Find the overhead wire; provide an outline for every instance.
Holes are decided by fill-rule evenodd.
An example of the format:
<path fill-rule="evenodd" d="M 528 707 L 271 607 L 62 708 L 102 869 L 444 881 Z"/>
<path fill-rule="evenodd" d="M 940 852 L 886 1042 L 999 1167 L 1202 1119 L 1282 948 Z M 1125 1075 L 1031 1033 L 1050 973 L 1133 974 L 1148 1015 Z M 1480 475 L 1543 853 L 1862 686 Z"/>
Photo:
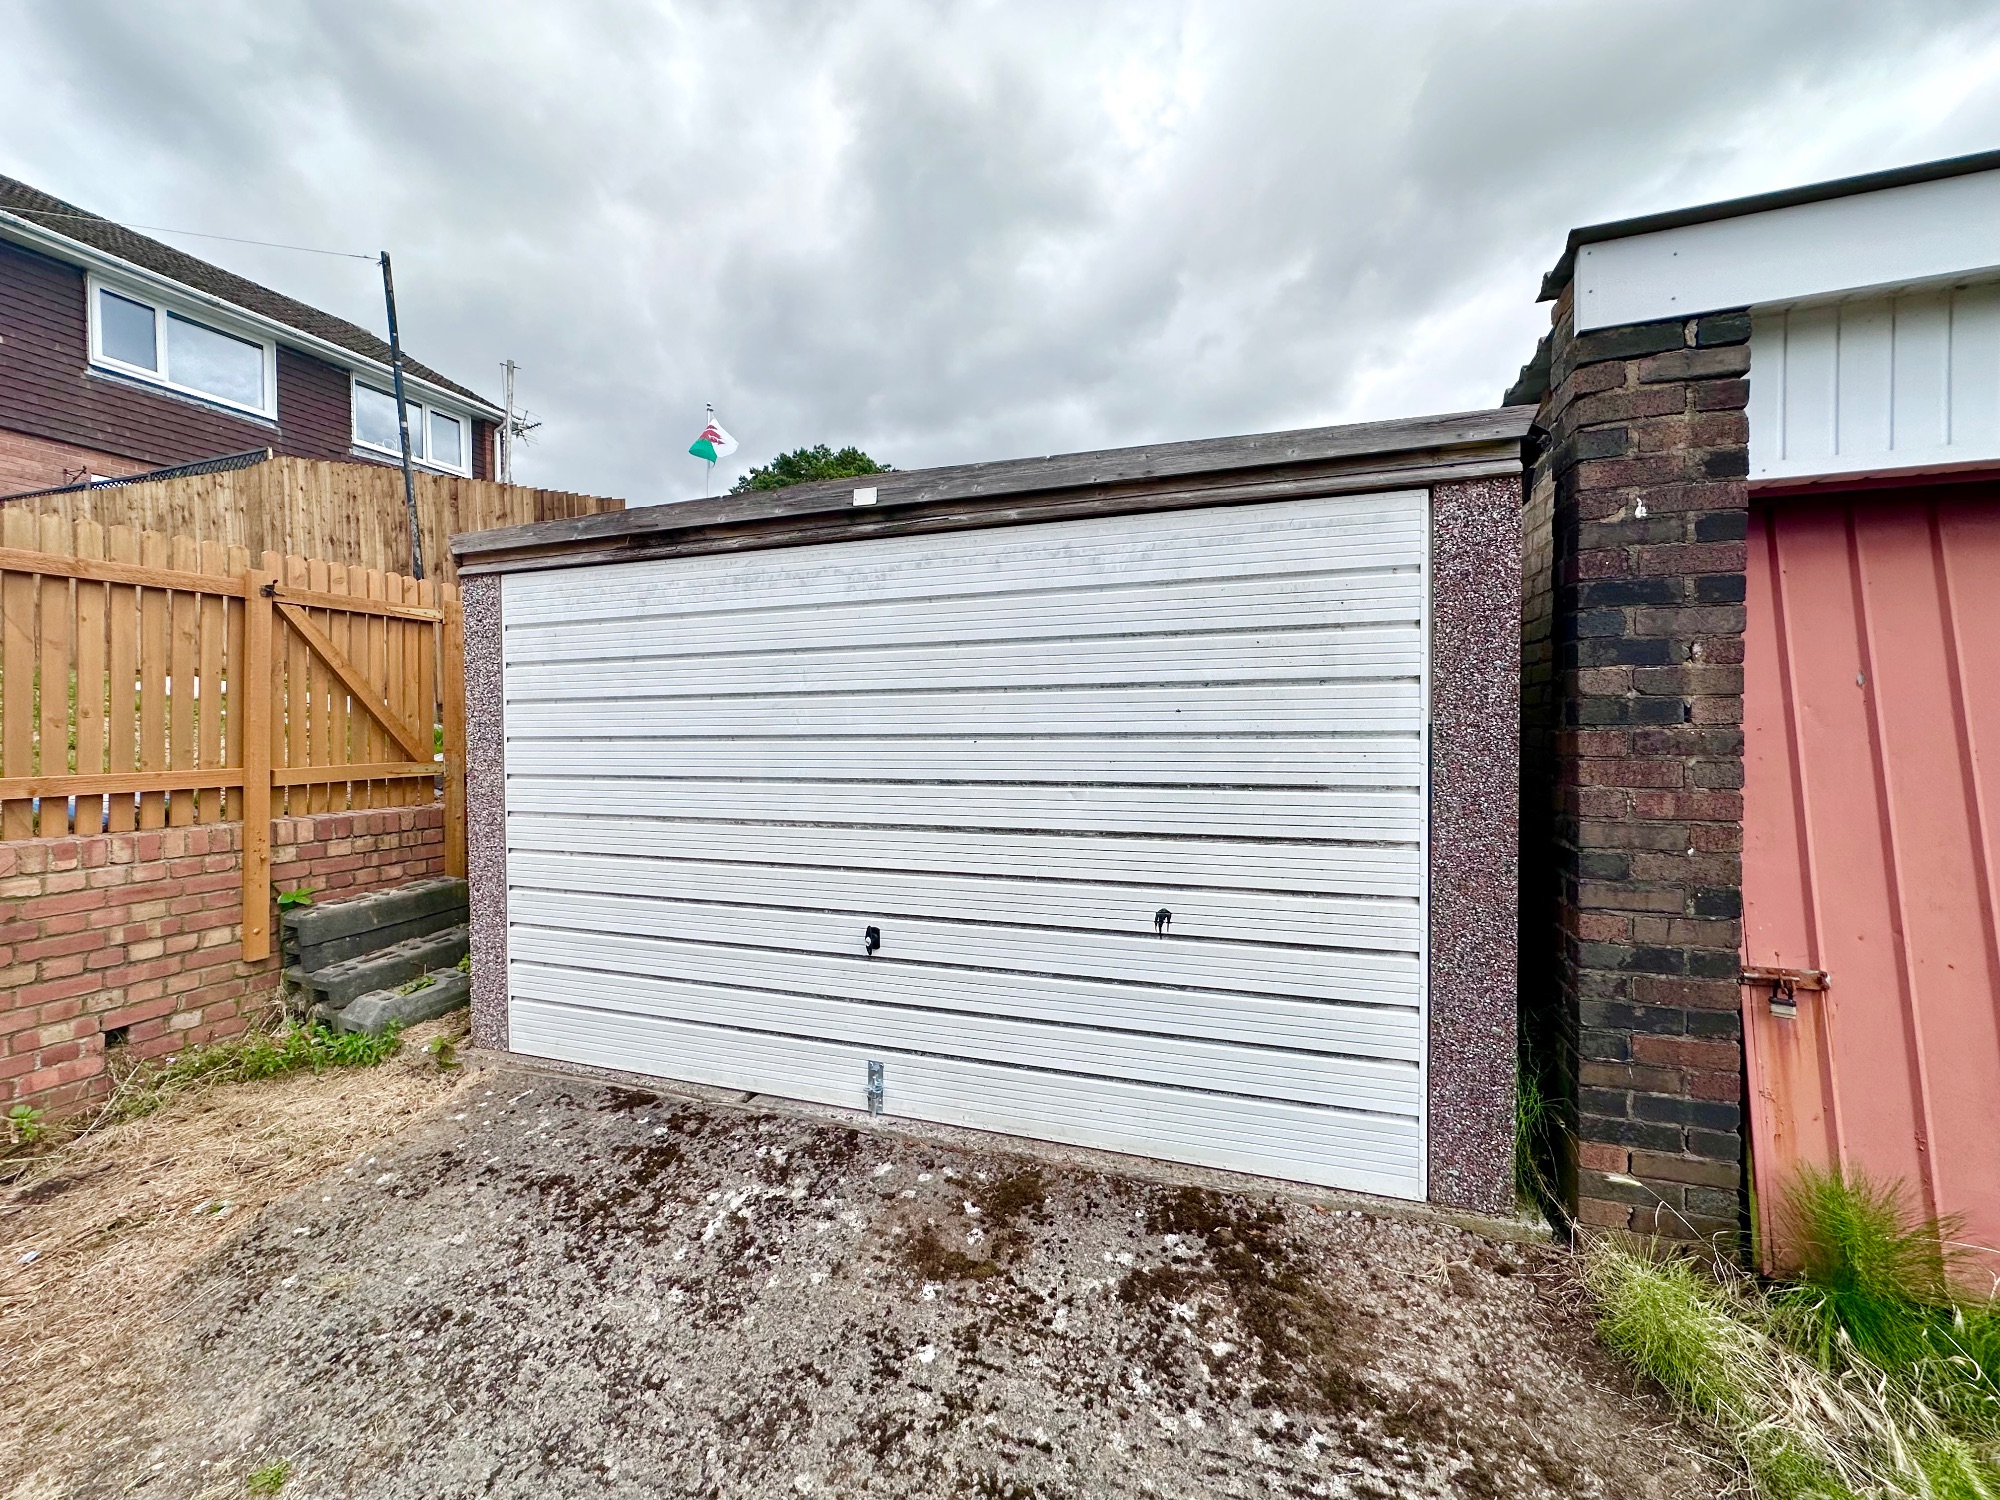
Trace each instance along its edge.
<path fill-rule="evenodd" d="M 379 258 L 375 255 L 302 246 L 158 226 L 145 226 L 110 220 L 101 215 L 44 210 L 0 203 L 0 211 L 26 216 L 84 221 L 140 232 L 162 233 L 215 240 L 267 248 L 273 248 L 374 262 Z"/>

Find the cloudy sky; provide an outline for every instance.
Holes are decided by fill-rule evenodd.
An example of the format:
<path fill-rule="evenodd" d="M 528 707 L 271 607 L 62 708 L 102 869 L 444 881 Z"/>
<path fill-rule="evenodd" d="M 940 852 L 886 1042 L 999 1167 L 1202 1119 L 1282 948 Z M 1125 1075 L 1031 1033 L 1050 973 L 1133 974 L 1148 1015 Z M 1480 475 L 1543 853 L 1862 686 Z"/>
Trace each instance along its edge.
<path fill-rule="evenodd" d="M 130 223 L 395 255 L 405 338 L 414 355 L 495 396 L 501 359 L 519 361 L 521 397 L 547 425 L 520 462 L 523 479 L 648 503 L 701 493 L 702 466 L 684 454 L 709 400 L 743 444 L 732 471 L 805 442 L 856 443 L 901 468 L 1493 405 L 1547 322 L 1534 292 L 1569 226 L 2000 145 L 2000 7 L 1987 0 L 1073 0 L 740 0 L 723 4 L 646 0 L 0 0 L 0 171 Z M 379 282 L 358 262 L 161 235 L 162 239 L 381 330 Z"/>

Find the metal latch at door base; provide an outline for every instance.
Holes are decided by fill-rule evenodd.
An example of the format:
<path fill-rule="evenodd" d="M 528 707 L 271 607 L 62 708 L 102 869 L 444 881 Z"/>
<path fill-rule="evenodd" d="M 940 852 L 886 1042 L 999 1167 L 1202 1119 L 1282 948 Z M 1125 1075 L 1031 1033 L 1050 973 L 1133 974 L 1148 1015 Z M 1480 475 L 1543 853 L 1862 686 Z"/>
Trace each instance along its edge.
<path fill-rule="evenodd" d="M 1747 966 L 1741 970 L 1740 983 L 1744 985 L 1770 985 L 1772 989 L 1770 1004 L 1772 1014 L 1779 1018 L 1794 1018 L 1797 1013 L 1797 995 L 1799 991 L 1823 992 L 1827 987 L 1828 976 L 1825 971 L 1795 968 Z"/>

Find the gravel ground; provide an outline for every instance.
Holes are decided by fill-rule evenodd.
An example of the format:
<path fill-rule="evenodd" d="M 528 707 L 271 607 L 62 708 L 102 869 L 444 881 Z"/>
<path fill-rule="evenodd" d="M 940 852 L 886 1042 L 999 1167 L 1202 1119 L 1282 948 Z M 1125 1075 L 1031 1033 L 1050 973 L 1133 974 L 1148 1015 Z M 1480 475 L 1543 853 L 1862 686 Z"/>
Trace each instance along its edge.
<path fill-rule="evenodd" d="M 1179 1183 L 946 1131 L 913 1135 L 795 1109 L 670 1097 L 501 1064 L 462 1082 L 427 1119 L 265 1209 L 190 1266 L 104 1363 L 116 1419 L 100 1399 L 23 1437 L 18 1496 L 241 1496 L 250 1471 L 285 1461 L 289 1497 L 961 1496 L 1013 1500 L 1092 1496 L 1699 1496 L 1727 1490 L 1728 1475 L 1596 1346 L 1562 1251 L 1478 1236 L 1436 1220 Z"/>

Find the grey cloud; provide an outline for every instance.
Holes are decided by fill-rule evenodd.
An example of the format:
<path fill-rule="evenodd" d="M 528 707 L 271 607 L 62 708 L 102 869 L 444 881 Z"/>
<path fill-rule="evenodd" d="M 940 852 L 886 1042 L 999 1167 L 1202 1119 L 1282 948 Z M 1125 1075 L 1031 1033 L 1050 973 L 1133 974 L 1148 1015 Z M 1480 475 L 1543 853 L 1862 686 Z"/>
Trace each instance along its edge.
<path fill-rule="evenodd" d="M 709 399 L 743 442 L 739 465 L 804 442 L 856 442 L 902 466 L 1490 404 L 1546 323 L 1534 286 L 1572 224 L 1996 144 L 2000 19 L 1986 3 L 1838 0 L 1432 0 L 1428 3 L 1116 3 L 586 4 L 43 0 L 11 7 L 0 69 L 0 168 L 128 221 L 395 253 L 408 340 L 422 358 L 488 391 L 510 355 L 546 431 L 522 466 L 535 481 L 653 501 L 699 492 L 700 467 L 682 454 Z M 364 265 L 190 240 L 184 246 L 376 327 L 380 292 Z"/>

